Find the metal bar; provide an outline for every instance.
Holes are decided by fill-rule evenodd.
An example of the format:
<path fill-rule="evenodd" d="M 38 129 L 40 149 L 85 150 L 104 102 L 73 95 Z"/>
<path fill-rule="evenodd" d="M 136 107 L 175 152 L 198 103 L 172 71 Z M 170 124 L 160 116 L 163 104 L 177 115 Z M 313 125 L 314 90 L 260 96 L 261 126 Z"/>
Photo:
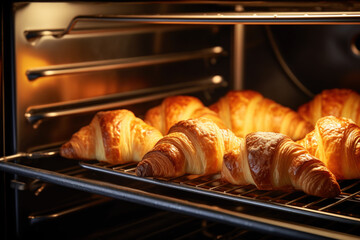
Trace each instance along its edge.
<path fill-rule="evenodd" d="M 234 194 L 238 196 L 243 196 L 247 194 L 258 190 L 256 187 L 253 188 L 245 192 L 238 194 Z"/>
<path fill-rule="evenodd" d="M 234 48 L 233 55 L 233 78 L 234 80 L 232 85 L 234 90 L 242 90 L 244 87 L 244 57 L 245 51 L 244 44 L 245 38 L 244 36 L 245 32 L 244 25 L 237 24 L 233 26 L 234 30 L 233 31 L 233 44 Z M 234 8 L 239 12 L 240 12 L 244 11 L 243 6 L 239 5 Z"/>
<path fill-rule="evenodd" d="M 28 216 L 28 220 L 29 219 L 31 224 L 32 224 L 45 221 L 51 219 L 55 219 L 71 213 L 80 211 L 81 210 L 89 208 L 93 206 L 96 206 L 100 204 L 105 203 L 111 201 L 108 199 L 96 199 L 98 200 L 93 200 L 87 203 L 83 202 L 82 202 L 75 207 L 53 213 L 50 213 L 46 215 L 32 215 Z"/>
<path fill-rule="evenodd" d="M 173 95 L 187 94 L 200 91 L 207 91 L 207 90 L 219 87 L 225 87 L 227 84 L 221 76 L 217 75 L 205 79 L 189 82 L 159 87 L 125 93 L 113 94 L 98 98 L 94 98 L 85 100 L 71 101 L 64 103 L 49 104 L 29 107 L 25 113 L 25 119 L 36 127 L 42 120 L 65 116 L 99 111 L 108 109 L 112 109 L 134 104 L 160 99 Z"/>
<path fill-rule="evenodd" d="M 347 186 L 341 189 L 342 193 L 343 192 L 359 184 L 360 182 L 360 181 L 358 181 L 354 182 L 354 183 Z"/>
<path fill-rule="evenodd" d="M 220 185 L 209 188 L 209 190 L 216 191 L 218 190 L 215 190 L 215 189 L 228 185 L 228 183 L 222 183 L 224 184 L 220 184 Z"/>
<path fill-rule="evenodd" d="M 122 171 L 128 173 L 129 172 L 133 172 L 134 174 L 136 167 L 128 169 L 126 169 Z"/>
<path fill-rule="evenodd" d="M 214 182 L 218 181 L 218 179 L 213 179 L 208 181 L 195 185 L 195 187 L 200 187 L 208 184 Z"/>
<path fill-rule="evenodd" d="M 227 193 L 229 193 L 236 190 L 245 187 L 243 186 L 233 186 L 233 187 L 222 192 L 226 194 Z"/>
<path fill-rule="evenodd" d="M 184 181 L 179 182 L 179 184 L 186 185 L 190 185 L 187 183 L 191 183 L 193 182 L 197 179 L 200 179 L 205 176 L 202 175 L 188 175 L 192 177 Z"/>
<path fill-rule="evenodd" d="M 310 203 L 304 205 L 301 207 L 307 208 L 314 205 L 322 202 L 328 199 L 326 198 L 322 198 L 320 199 L 319 199 Z"/>
<path fill-rule="evenodd" d="M 303 195 L 297 198 L 287 202 L 287 203 L 284 204 L 289 205 L 297 201 L 305 198 L 309 196 L 307 195 Z"/>
<path fill-rule="evenodd" d="M 255 206 L 268 208 L 268 209 L 286 212 L 294 214 L 299 214 L 305 216 L 313 217 L 321 219 L 329 220 L 342 223 L 353 224 L 360 227 L 360 219 L 344 215 L 327 212 L 322 212 L 315 210 L 296 206 L 287 204 L 279 203 L 267 201 L 260 200 L 244 196 L 242 195 L 257 190 L 255 187 L 246 192 L 242 194 L 231 194 L 230 191 L 225 192 L 223 191 L 210 191 L 184 184 L 179 183 L 175 183 L 165 179 L 163 180 L 152 178 L 145 178 L 134 175 L 121 172 L 117 172 L 110 169 L 103 168 L 99 168 L 83 162 L 79 164 L 85 168 L 90 169 L 96 171 L 128 178 L 134 180 L 153 184 L 161 186 L 189 192 L 194 193 L 201 194 L 207 196 L 219 198 L 219 199 L 235 201 L 235 202 L 249 204 Z M 230 190 L 232 191 L 243 188 L 243 186 L 239 186 Z M 308 195 L 304 195 L 297 199 L 308 197 Z"/>
<path fill-rule="evenodd" d="M 85 172 L 83 168 L 79 168 L 77 169 L 72 171 L 66 172 L 66 174 L 71 175 L 73 176 L 78 175 Z"/>
<path fill-rule="evenodd" d="M 57 172 L 69 174 L 70 173 L 74 171 L 76 172 L 77 171 L 82 168 L 80 167 L 79 169 L 79 166 L 75 165 L 76 166 L 72 166 L 64 169 L 62 169 Z"/>
<path fill-rule="evenodd" d="M 105 17 L 104 20 L 114 21 L 114 20 L 130 22 L 153 23 L 189 24 L 293 24 L 297 23 L 306 24 L 324 23 L 333 24 L 338 24 L 343 23 L 350 24 L 359 24 L 360 11 L 355 11 L 353 12 L 257 12 L 211 13 L 168 15 L 139 15 L 135 16 L 131 15 L 113 16 Z M 86 17 L 80 17 L 76 20 L 91 21 L 95 18 L 90 16 L 90 18 Z"/>
<path fill-rule="evenodd" d="M 322 211 L 326 209 L 339 204 L 351 198 L 352 198 L 357 195 L 360 191 L 357 192 L 342 198 L 339 200 L 333 203 L 319 209 L 317 210 Z M 321 202 L 326 200 L 326 198 L 321 198 L 320 200 L 314 201 L 303 206 L 302 207 L 306 208 Z M 360 181 L 358 181 L 341 189 L 342 193 L 343 192 L 353 187 L 360 183 Z"/>
<path fill-rule="evenodd" d="M 136 189 L 101 181 L 89 179 L 84 179 L 61 174 L 55 172 L 12 163 L 5 158 L 0 160 L 0 169 L 12 173 L 32 178 L 36 178 L 44 181 L 83 191 L 89 192 L 148 206 L 180 213 L 212 220 L 235 226 L 243 226 L 247 228 L 280 236 L 293 236 L 302 239 L 323 239 L 327 238 L 348 239 L 359 239 L 354 236 L 329 230 L 325 230 L 304 225 L 264 218 L 234 211 L 232 211 L 218 207 L 213 207 L 208 205 L 152 193 Z"/>
<path fill-rule="evenodd" d="M 129 163 L 120 165 L 121 166 L 117 166 L 111 167 L 111 168 L 116 171 L 123 170 L 121 171 L 125 171 L 128 169 L 124 169 L 130 166 L 136 165 L 135 166 L 137 165 L 132 162 Z M 132 167 L 131 169 L 133 169 Z"/>
<path fill-rule="evenodd" d="M 92 33 L 100 34 L 134 34 L 153 33 L 171 31 L 181 30 L 185 29 L 184 26 L 168 25 L 150 25 L 146 24 L 148 25 L 129 26 L 96 28 L 77 29 L 73 31 L 67 31 L 67 35 L 93 34 Z M 24 35 L 28 42 L 44 37 L 57 37 L 61 35 L 65 32 L 65 29 L 50 29 L 46 30 L 28 30 L 24 31 Z M 194 28 L 198 28 L 200 26 L 187 26 L 187 30 L 190 27 Z"/>
<path fill-rule="evenodd" d="M 343 202 L 355 196 L 360 193 L 360 191 L 358 191 L 348 196 L 343 198 L 336 202 L 328 205 L 319 209 L 319 211 L 322 211 L 326 209 L 330 208 Z"/>
<path fill-rule="evenodd" d="M 175 53 L 146 56 L 127 58 L 106 60 L 92 61 L 68 64 L 57 65 L 49 66 L 38 68 L 31 69 L 26 71 L 26 75 L 30 81 L 35 80 L 39 78 L 52 76 L 74 74 L 81 73 L 85 73 L 97 71 L 101 71 L 117 69 L 131 68 L 145 66 L 191 60 L 217 56 L 224 54 L 223 47 L 216 46 L 211 48 L 188 52 Z"/>
<path fill-rule="evenodd" d="M 276 200 L 280 200 L 285 197 L 293 193 L 291 192 L 285 192 L 285 193 L 277 197 L 273 198 L 272 197 L 272 201 Z"/>
<path fill-rule="evenodd" d="M 109 15 L 105 16 L 101 15 L 79 16 L 73 18 L 66 29 L 62 32 L 52 35 L 55 37 L 60 38 L 70 33 L 78 22 L 92 22 L 96 21 L 109 22 L 120 22 L 143 23 L 172 24 L 297 24 L 317 24 L 321 23 L 334 24 L 359 24 L 360 11 L 354 11 L 312 12 L 247 12 L 229 12 L 207 13 L 188 13 L 184 14 L 144 15 Z"/>
<path fill-rule="evenodd" d="M 267 191 L 261 194 L 259 194 L 253 198 L 256 198 L 254 199 L 266 196 L 272 193 L 270 192 L 272 191 Z"/>
<path fill-rule="evenodd" d="M 353 202 L 360 203 L 360 194 L 354 196 L 350 199 L 346 199 L 350 202 Z M 345 193 L 340 194 L 346 196 L 352 195 L 353 194 Z"/>

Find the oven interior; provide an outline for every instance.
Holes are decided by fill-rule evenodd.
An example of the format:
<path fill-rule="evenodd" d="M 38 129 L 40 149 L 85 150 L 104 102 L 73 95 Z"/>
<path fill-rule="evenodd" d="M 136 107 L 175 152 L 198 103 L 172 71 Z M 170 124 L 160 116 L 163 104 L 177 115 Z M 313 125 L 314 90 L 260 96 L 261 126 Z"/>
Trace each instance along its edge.
<path fill-rule="evenodd" d="M 112 239 L 120 236 L 124 239 L 157 239 L 161 238 L 186 239 L 332 238 L 345 239 L 359 236 L 360 213 L 360 184 L 357 180 L 341 182 L 342 194 L 334 199 L 317 198 L 298 192 L 260 191 L 250 186 L 234 186 L 221 182 L 218 175 L 202 177 L 188 176 L 172 179 L 139 178 L 134 175 L 134 164 L 112 165 L 95 162 L 82 162 L 60 158 L 58 147 L 81 127 L 87 124 L 97 111 L 124 108 L 131 110 L 141 118 L 149 107 L 157 106 L 165 97 L 175 95 L 191 95 L 199 98 L 208 106 L 231 89 L 252 89 L 277 102 L 294 109 L 325 88 L 349 88 L 360 91 L 360 49 L 359 4 L 351 1 L 327 3 L 323 2 L 226 2 L 188 1 L 171 3 L 167 2 L 73 2 L 3 3 L 2 22 L 2 121 L 3 145 L 0 163 L 3 191 L 1 207 L 4 238 L 37 236 L 57 238 Z"/>

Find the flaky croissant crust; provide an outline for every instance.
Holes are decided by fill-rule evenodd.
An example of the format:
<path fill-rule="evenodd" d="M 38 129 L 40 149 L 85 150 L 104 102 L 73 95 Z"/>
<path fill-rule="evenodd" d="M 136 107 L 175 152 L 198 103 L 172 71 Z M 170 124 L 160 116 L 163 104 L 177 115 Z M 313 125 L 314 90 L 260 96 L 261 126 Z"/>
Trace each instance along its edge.
<path fill-rule="evenodd" d="M 169 134 L 165 136 L 155 145 L 153 149 L 146 154 L 138 165 L 135 173 L 139 176 L 174 177 L 186 174 L 197 174 L 202 175 L 215 173 L 220 171 L 222 164 L 223 156 L 226 151 L 234 146 L 234 143 L 239 139 L 229 130 L 225 129 L 221 129 L 212 121 L 207 118 L 203 118 L 189 119 L 180 121 L 170 128 Z"/>
<path fill-rule="evenodd" d="M 360 127 L 351 120 L 350 119 L 331 116 L 327 116 L 319 119 L 317 122 L 313 131 L 306 135 L 304 139 L 298 141 L 298 143 L 305 147 L 311 154 L 323 161 L 328 168 L 334 173 L 337 179 L 353 179 L 360 178 Z"/>
<path fill-rule="evenodd" d="M 237 149 L 235 148 L 224 155 L 223 167 L 221 173 L 224 180 L 233 184 L 242 185 L 254 184 L 258 189 L 265 190 L 273 190 L 278 189 L 283 190 L 296 189 L 301 190 L 308 194 L 323 197 L 332 197 L 336 196 L 340 193 L 340 189 L 335 177 L 325 166 L 320 160 L 315 158 L 311 155 L 301 146 L 292 141 L 290 138 L 282 134 L 265 132 L 257 132 L 246 135 L 241 141 Z"/>
<path fill-rule="evenodd" d="M 230 91 L 217 102 L 209 107 L 212 110 L 218 114 L 228 128 L 232 130 L 237 137 L 244 137 L 249 133 L 259 131 L 265 131 L 283 133 L 295 140 L 303 138 L 305 135 L 313 129 L 313 125 L 301 118 L 298 113 L 271 100 L 263 97 L 260 93 L 250 90 L 243 90 L 241 91 Z"/>
<path fill-rule="evenodd" d="M 98 112 L 94 117 L 89 125 L 82 127 L 79 131 L 75 133 L 69 141 L 62 145 L 60 152 L 61 156 L 68 158 L 88 160 L 92 159 L 102 161 L 106 161 L 112 163 L 123 163 L 133 161 L 140 161 L 143 155 L 152 148 L 162 135 L 158 130 L 148 125 L 140 119 L 135 116 L 132 112 L 124 109 L 111 111 Z"/>
<path fill-rule="evenodd" d="M 225 128 L 224 124 L 217 114 L 205 106 L 203 104 L 197 97 L 179 95 L 165 98 L 160 105 L 150 109 L 147 111 L 144 120 L 145 122 L 159 130 L 163 135 L 166 135 L 171 127 L 176 123 L 182 120 L 204 117 L 208 118 L 215 122 L 220 128 Z"/>
<path fill-rule="evenodd" d="M 325 116 L 345 117 L 346 118 L 352 119 L 355 123 L 360 124 L 360 95 L 356 92 L 350 89 L 327 89 L 318 94 L 310 101 L 302 105 L 298 109 L 298 113 L 305 119 L 315 125 L 318 119 Z"/>

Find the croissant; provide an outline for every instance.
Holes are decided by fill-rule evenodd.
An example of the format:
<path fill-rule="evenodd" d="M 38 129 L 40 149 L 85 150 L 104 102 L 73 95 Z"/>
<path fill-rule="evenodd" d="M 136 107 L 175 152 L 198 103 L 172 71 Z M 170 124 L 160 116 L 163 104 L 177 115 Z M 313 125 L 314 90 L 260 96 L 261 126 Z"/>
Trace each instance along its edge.
<path fill-rule="evenodd" d="M 171 126 L 180 121 L 183 120 L 195 118 L 204 117 L 208 118 L 215 122 L 220 128 L 225 128 L 224 124 L 217 114 L 206 107 L 203 104 L 198 98 L 190 96 L 184 96 L 181 95 L 169 97 L 164 99 L 160 105 L 150 109 L 146 113 L 144 120 L 145 122 L 159 130 L 163 135 L 167 134 Z"/>
<path fill-rule="evenodd" d="M 183 120 L 178 122 L 170 128 L 169 133 L 157 142 L 153 149 L 146 154 L 136 168 L 136 175 L 146 177 L 175 177 L 187 174 L 205 175 L 220 172 L 224 153 L 236 146 L 239 140 L 229 129 L 220 129 L 211 119 L 203 118 Z"/>
<path fill-rule="evenodd" d="M 79 131 L 74 134 L 70 140 L 61 146 L 60 155 L 66 158 L 76 159 L 105 161 L 110 163 L 117 164 L 133 161 L 140 161 L 144 154 L 149 151 L 162 136 L 162 134 L 156 129 L 148 125 L 142 120 L 138 118 L 130 111 L 123 109 L 124 110 L 119 110 L 100 112 L 96 114 L 89 125 L 82 127 Z"/>
<path fill-rule="evenodd" d="M 260 131 L 269 132 L 276 132 L 285 134 L 295 140 L 301 139 L 309 132 L 313 129 L 313 125 L 301 118 L 296 112 L 269 99 L 263 97 L 260 93 L 250 90 L 245 90 L 241 91 L 230 91 L 217 102 L 209 107 L 209 108 L 217 113 L 228 128 L 232 130 L 237 137 L 244 137 L 248 133 Z"/>
<path fill-rule="evenodd" d="M 352 119 L 355 123 L 360 124 L 360 95 L 356 92 L 352 90 L 348 89 L 331 89 L 329 90 L 325 90 L 320 93 L 314 97 L 314 99 L 309 102 L 302 105 L 298 108 L 298 113 L 305 119 L 315 125 L 317 120 L 322 117 L 332 115 L 332 116 L 341 117 Z"/>
<path fill-rule="evenodd" d="M 360 178 L 360 127 L 351 120 L 349 119 L 330 116 L 326 116 L 318 120 L 313 131 L 307 134 L 305 138 L 297 142 L 305 147 L 312 155 L 320 159 L 335 176 L 338 180 L 343 179 L 353 179 Z"/>
<path fill-rule="evenodd" d="M 308 194 L 321 197 L 334 197 L 340 194 L 340 188 L 334 176 L 319 159 L 317 159 L 308 153 L 301 145 L 297 144 L 287 136 L 279 133 L 265 132 L 255 132 L 249 134 L 244 138 L 240 139 L 240 144 L 235 148 L 225 154 L 221 174 L 222 179 L 230 183 L 238 185 L 246 185 L 250 184 L 254 185 L 261 190 L 290 190 L 294 189 L 301 190 Z"/>

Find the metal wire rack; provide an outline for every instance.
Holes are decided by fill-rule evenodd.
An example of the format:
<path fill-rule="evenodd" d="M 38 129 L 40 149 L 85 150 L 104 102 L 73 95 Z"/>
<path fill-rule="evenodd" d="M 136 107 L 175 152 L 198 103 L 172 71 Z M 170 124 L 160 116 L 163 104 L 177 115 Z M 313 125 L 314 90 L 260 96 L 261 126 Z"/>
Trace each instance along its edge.
<path fill-rule="evenodd" d="M 45 152 L 47 153 L 19 154 L 0 159 L 0 169 L 26 177 L 35 179 L 36 186 L 42 186 L 41 182 L 51 183 L 115 199 L 119 199 L 143 205 L 204 219 L 235 227 L 252 231 L 259 231 L 266 234 L 283 237 L 291 236 L 300 239 L 328 238 L 343 239 L 357 239 L 360 234 L 360 180 L 346 181 L 340 182 L 342 194 L 336 198 L 328 199 L 307 195 L 300 191 L 287 192 L 279 191 L 261 191 L 252 186 L 236 186 L 226 183 L 220 179 L 220 175 L 199 176 L 187 175 L 171 179 L 139 177 L 135 175 L 136 163 L 116 165 L 95 161 L 88 161 L 80 162 L 59 157 L 57 152 Z"/>
<path fill-rule="evenodd" d="M 259 190 L 255 187 L 250 185 L 244 186 L 236 186 L 222 181 L 219 174 L 207 175 L 208 176 L 188 175 L 172 178 L 145 178 L 136 176 L 135 171 L 136 163 L 132 163 L 117 165 L 112 165 L 108 163 L 86 161 L 79 164 L 85 168 L 108 174 L 120 176 L 157 185 L 183 190 L 225 199 L 248 204 L 257 205 L 287 212 L 296 213 L 324 219 L 329 219 L 341 222 L 353 222 L 360 223 L 360 180 L 348 180 L 339 182 L 342 192 L 337 198 L 322 198 L 308 195 L 300 191 L 292 191 L 288 192 L 282 191 L 267 191 Z"/>

